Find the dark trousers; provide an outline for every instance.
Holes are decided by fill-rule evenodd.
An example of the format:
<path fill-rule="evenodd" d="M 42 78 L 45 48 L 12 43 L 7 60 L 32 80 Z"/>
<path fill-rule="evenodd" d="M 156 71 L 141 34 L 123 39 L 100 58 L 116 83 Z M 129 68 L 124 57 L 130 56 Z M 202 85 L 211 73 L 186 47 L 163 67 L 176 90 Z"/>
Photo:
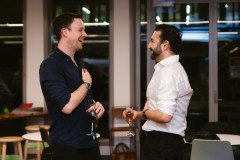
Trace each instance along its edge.
<path fill-rule="evenodd" d="M 99 147 L 90 148 L 86 149 L 80 149 L 68 146 L 62 145 L 54 145 L 52 148 L 52 160 L 101 160 L 101 157 Z"/>
<path fill-rule="evenodd" d="M 179 135 L 168 133 L 156 131 L 151 131 L 149 132 L 145 132 L 146 135 L 143 147 L 144 153 L 144 159 L 147 160 L 182 160 L 184 155 L 184 144 L 183 137 L 182 137 Z"/>

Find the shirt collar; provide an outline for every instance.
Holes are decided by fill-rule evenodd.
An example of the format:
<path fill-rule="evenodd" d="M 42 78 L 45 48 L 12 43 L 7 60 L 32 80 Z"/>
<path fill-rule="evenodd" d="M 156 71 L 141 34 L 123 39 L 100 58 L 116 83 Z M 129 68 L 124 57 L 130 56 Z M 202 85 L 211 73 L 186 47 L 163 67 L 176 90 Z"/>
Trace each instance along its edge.
<path fill-rule="evenodd" d="M 69 56 L 61 50 L 60 49 L 56 47 L 55 50 L 55 52 L 58 56 L 67 60 L 70 60 L 71 59 L 70 56 Z"/>
<path fill-rule="evenodd" d="M 157 70 L 163 67 L 171 64 L 179 61 L 179 55 L 175 55 L 171 56 L 167 58 L 162 60 L 156 64 L 155 63 L 154 69 Z"/>
<path fill-rule="evenodd" d="M 68 55 L 58 48 L 56 46 L 55 50 L 55 54 L 59 57 L 65 59 L 67 61 L 72 61 L 69 55 Z M 74 58 L 76 61 L 82 58 L 78 55 L 80 54 L 76 54 L 75 53 Z"/>

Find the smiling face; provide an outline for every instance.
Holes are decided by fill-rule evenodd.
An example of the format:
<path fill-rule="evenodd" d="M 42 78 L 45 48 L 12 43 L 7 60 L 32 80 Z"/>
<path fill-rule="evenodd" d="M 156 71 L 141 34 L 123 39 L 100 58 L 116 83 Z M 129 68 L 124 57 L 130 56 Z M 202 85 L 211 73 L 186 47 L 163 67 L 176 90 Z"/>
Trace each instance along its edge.
<path fill-rule="evenodd" d="M 151 59 L 153 60 L 157 60 L 157 59 L 162 52 L 161 43 L 162 45 L 160 37 L 161 32 L 159 31 L 154 31 L 153 36 L 152 34 L 151 40 L 148 45 L 148 50 L 149 48 L 152 52 Z"/>
<path fill-rule="evenodd" d="M 72 50 L 76 52 L 82 50 L 83 48 L 83 41 L 87 36 L 86 31 L 85 33 L 85 28 L 84 24 L 82 20 L 78 18 L 75 18 L 70 26 L 71 27 L 65 28 L 69 31 L 66 32 L 68 32 L 67 37 L 67 41 L 68 45 L 72 48 Z"/>

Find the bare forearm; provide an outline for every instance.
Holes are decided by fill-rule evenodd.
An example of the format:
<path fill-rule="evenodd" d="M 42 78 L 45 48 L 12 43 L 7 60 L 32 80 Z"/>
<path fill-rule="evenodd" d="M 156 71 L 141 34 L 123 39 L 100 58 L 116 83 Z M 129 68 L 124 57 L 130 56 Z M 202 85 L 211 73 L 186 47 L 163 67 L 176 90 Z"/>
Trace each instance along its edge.
<path fill-rule="evenodd" d="M 140 119 L 146 119 L 154 121 L 158 123 L 166 123 L 170 121 L 171 121 L 172 117 L 173 116 L 168 115 L 163 113 L 158 110 L 147 110 L 149 109 L 142 111 L 139 112 L 137 117 Z"/>
<path fill-rule="evenodd" d="M 84 84 L 83 84 L 79 86 L 75 91 L 71 93 L 71 97 L 69 101 L 64 107 L 62 110 L 62 112 L 67 113 L 65 114 L 69 114 L 82 102 L 86 95 L 88 91 L 88 90 Z"/>

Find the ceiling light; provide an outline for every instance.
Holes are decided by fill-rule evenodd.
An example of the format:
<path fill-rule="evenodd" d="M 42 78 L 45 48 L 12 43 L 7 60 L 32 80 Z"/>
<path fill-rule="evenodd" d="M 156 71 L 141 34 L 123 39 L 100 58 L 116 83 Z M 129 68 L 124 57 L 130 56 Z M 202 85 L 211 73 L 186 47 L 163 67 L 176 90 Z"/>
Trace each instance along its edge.
<path fill-rule="evenodd" d="M 85 13 L 90 14 L 91 13 L 90 10 L 85 7 L 82 7 L 82 9 Z"/>

